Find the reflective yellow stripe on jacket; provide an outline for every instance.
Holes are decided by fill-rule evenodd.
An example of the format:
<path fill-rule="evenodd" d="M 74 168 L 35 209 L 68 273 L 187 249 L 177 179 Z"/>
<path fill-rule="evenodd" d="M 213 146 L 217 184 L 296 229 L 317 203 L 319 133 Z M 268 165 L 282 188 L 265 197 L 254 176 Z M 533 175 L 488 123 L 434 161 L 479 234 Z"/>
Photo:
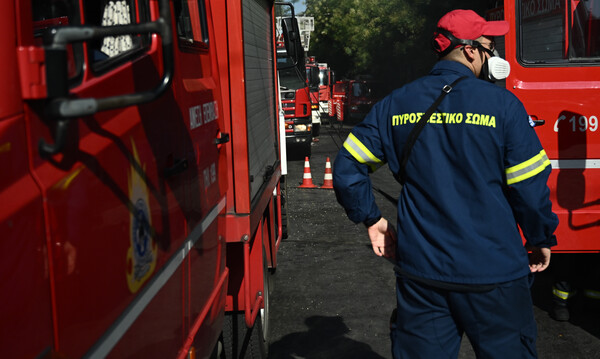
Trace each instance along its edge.
<path fill-rule="evenodd" d="M 550 161 L 547 156 L 543 149 L 540 153 L 528 160 L 522 163 L 506 169 L 507 184 L 510 185 L 527 179 L 532 177 L 541 172 L 549 165 L 550 165 Z"/>
<path fill-rule="evenodd" d="M 563 300 L 567 300 L 569 298 L 573 296 L 573 294 L 572 292 L 564 291 L 559 290 L 554 287 L 553 287 L 552 291 L 555 296 Z"/>
<path fill-rule="evenodd" d="M 584 296 L 591 299 L 600 300 L 600 291 L 596 290 L 587 289 L 585 290 L 584 291 Z"/>
<path fill-rule="evenodd" d="M 366 164 L 374 171 L 383 165 L 382 161 L 372 154 L 369 149 L 365 146 L 351 133 L 350 133 L 348 137 L 344 143 L 344 148 L 350 152 L 355 159 L 360 163 Z"/>

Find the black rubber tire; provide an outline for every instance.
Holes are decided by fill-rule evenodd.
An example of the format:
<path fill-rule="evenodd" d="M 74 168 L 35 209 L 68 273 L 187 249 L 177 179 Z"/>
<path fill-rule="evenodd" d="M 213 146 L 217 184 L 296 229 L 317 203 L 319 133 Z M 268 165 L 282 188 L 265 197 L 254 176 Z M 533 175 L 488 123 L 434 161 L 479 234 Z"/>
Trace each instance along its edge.
<path fill-rule="evenodd" d="M 223 331 L 224 352 L 227 359 L 264 359 L 268 358 L 269 337 L 269 301 L 271 281 L 271 274 L 268 270 L 264 247 L 263 249 L 263 265 L 264 287 L 263 293 L 264 303 L 264 309 L 261 309 L 257 316 L 253 327 L 249 329 L 246 325 L 244 312 L 226 313 Z"/>
<path fill-rule="evenodd" d="M 216 344 L 210 357 L 210 359 L 226 359 L 225 353 L 223 349 L 223 335 L 222 332 Z"/>
<path fill-rule="evenodd" d="M 251 359 L 263 359 L 267 358 L 267 352 L 265 346 L 265 341 L 263 336 L 262 321 L 260 314 L 257 316 L 255 324 L 252 328 L 247 328 L 245 321 L 245 317 L 243 312 L 237 312 L 235 313 L 227 313 L 225 317 L 224 330 L 224 337 L 225 357 L 228 359 L 240 359 L 244 358 Z"/>

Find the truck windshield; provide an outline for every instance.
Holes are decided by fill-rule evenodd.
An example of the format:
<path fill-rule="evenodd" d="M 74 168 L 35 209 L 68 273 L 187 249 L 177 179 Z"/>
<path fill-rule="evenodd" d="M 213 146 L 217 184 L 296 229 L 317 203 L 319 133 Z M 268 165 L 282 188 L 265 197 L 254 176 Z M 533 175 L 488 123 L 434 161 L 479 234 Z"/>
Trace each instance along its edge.
<path fill-rule="evenodd" d="M 320 69 L 319 74 L 319 84 L 322 86 L 328 86 L 329 84 L 328 71 L 325 69 Z"/>
<path fill-rule="evenodd" d="M 558 1 L 547 1 L 521 0 L 519 3 L 520 9 L 519 13 L 520 19 L 519 23 L 521 27 L 519 42 L 521 60 L 526 64 L 571 63 L 593 62 L 600 62 L 600 2 L 584 0 Z"/>
<path fill-rule="evenodd" d="M 286 89 L 295 90 L 306 87 L 306 82 L 303 71 L 299 71 L 297 67 L 288 67 L 294 65 L 289 58 L 278 58 L 277 61 L 278 67 L 285 67 L 282 69 L 278 69 L 280 85 Z"/>
<path fill-rule="evenodd" d="M 570 52 L 571 56 L 587 58 L 594 57 L 597 61 L 600 56 L 600 2 L 596 1 L 573 1 L 572 3 L 576 4 L 572 12 L 571 33 L 571 41 Z"/>
<path fill-rule="evenodd" d="M 371 93 L 370 89 L 367 84 L 363 83 L 353 83 L 352 88 L 352 92 L 353 96 L 358 97 L 369 97 Z"/>

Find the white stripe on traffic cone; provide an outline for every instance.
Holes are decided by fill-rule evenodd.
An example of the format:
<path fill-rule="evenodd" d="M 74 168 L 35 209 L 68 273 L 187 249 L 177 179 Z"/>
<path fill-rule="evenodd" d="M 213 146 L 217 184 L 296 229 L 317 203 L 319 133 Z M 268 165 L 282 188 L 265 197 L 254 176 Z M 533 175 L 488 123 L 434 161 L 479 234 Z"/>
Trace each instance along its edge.
<path fill-rule="evenodd" d="M 317 188 L 317 186 L 313 183 L 310 169 L 309 158 L 305 157 L 303 180 L 303 181 L 299 188 Z"/>
<path fill-rule="evenodd" d="M 329 156 L 327 157 L 325 169 L 324 179 L 324 183 L 323 184 L 320 188 L 325 189 L 333 189 L 332 173 L 332 169 Z"/>

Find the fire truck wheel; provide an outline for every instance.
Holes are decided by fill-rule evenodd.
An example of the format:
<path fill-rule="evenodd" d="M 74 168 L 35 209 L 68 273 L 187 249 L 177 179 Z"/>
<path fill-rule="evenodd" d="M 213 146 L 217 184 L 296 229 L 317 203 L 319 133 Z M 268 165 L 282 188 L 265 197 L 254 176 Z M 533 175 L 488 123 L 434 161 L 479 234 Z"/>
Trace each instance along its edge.
<path fill-rule="evenodd" d="M 268 262 L 264 245 L 263 246 L 263 281 L 264 285 L 263 292 L 263 308 L 261 308 L 259 316 L 256 321 L 259 322 L 260 320 L 262 338 L 261 345 L 264 346 L 264 352 L 268 355 L 268 351 L 270 340 L 270 302 L 269 298 L 274 286 L 273 284 L 274 278 L 268 266 Z"/>
<path fill-rule="evenodd" d="M 264 338 L 262 323 L 262 311 L 257 316 L 254 326 L 248 329 L 245 322 L 245 317 L 244 312 L 227 313 L 225 317 L 223 340 L 225 349 L 225 358 L 230 359 L 262 359 L 267 358 L 267 344 Z"/>
<path fill-rule="evenodd" d="M 264 247 L 263 248 L 263 267 L 264 285 L 263 294 L 264 308 L 260 309 L 252 328 L 248 328 L 246 325 L 244 312 L 226 313 L 223 331 L 223 339 L 225 350 L 225 357 L 228 359 L 232 358 L 239 359 L 265 359 L 268 357 L 269 337 L 269 301 L 271 281 L 271 274 L 268 268 L 267 259 Z"/>
<path fill-rule="evenodd" d="M 225 355 L 223 340 L 223 335 L 222 332 L 211 354 L 210 359 L 227 359 Z"/>

